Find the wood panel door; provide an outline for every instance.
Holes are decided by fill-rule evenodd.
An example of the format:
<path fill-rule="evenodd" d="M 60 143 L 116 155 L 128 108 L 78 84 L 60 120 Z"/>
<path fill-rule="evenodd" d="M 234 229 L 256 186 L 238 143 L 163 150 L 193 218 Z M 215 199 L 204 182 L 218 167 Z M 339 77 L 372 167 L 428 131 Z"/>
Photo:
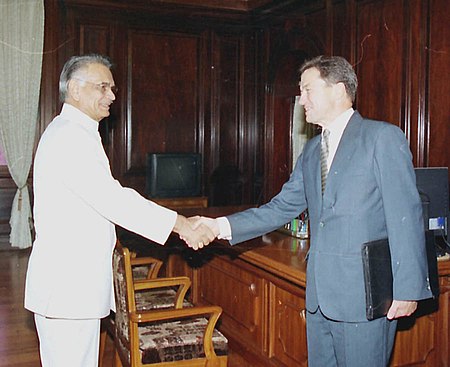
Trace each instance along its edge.
<path fill-rule="evenodd" d="M 277 365 L 280 363 L 284 366 L 289 366 L 296 367 L 307 366 L 306 324 L 305 289 L 297 287 L 289 287 L 286 283 L 283 288 L 271 283 L 269 289 L 270 298 L 269 325 L 269 359 L 276 361 Z"/>
<path fill-rule="evenodd" d="M 264 347 L 265 321 L 264 312 L 265 296 L 265 283 L 263 279 L 252 271 L 247 269 L 248 265 L 239 260 L 229 261 L 219 257 L 213 257 L 215 258 L 200 269 L 199 281 L 200 293 L 200 301 L 206 303 L 219 305 L 223 308 L 223 313 L 221 319 L 221 330 L 228 336 L 238 341 L 245 341 L 246 346 L 253 350 L 261 352 Z"/>
<path fill-rule="evenodd" d="M 434 311 L 438 308 L 434 300 L 428 300 L 420 303 L 415 315 L 407 318 L 399 319 L 398 324 L 396 338 L 390 366 L 394 367 L 405 366 L 438 366 L 437 362 L 439 350 L 437 339 L 438 335 L 438 324 L 437 315 Z"/>
<path fill-rule="evenodd" d="M 437 331 L 439 354 L 438 352 L 439 357 L 436 365 L 439 366 L 446 367 L 450 366 L 450 275 L 440 277 L 440 291 L 441 293 L 439 299 L 439 311 L 437 321 Z"/>

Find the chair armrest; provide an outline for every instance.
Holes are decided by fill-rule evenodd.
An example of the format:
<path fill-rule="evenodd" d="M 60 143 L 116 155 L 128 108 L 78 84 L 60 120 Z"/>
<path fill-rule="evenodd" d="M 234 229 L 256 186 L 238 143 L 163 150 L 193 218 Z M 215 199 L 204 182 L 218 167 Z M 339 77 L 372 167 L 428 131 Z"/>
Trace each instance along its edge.
<path fill-rule="evenodd" d="M 159 272 L 163 264 L 164 263 L 160 260 L 152 257 L 131 257 L 130 260 L 131 266 L 145 265 L 149 265 L 149 271 L 148 269 L 147 279 L 152 279 L 157 278 Z"/>
<path fill-rule="evenodd" d="M 181 277 L 162 278 L 141 280 L 137 280 L 133 282 L 134 290 L 137 291 L 152 289 L 172 287 L 178 286 L 177 292 L 175 296 L 174 304 L 176 309 L 179 309 L 183 307 L 183 303 L 185 296 L 191 285 L 190 277 L 180 276 Z"/>
<path fill-rule="evenodd" d="M 196 307 L 179 309 L 135 312 L 130 312 L 130 321 L 137 324 L 141 323 L 157 321 L 162 321 L 179 320 L 180 318 L 207 317 L 208 319 L 208 323 L 205 329 L 203 341 L 204 351 L 207 358 L 217 358 L 214 348 L 212 339 L 214 330 L 217 322 L 222 312 L 222 308 L 218 306 L 205 306 L 203 307 Z"/>

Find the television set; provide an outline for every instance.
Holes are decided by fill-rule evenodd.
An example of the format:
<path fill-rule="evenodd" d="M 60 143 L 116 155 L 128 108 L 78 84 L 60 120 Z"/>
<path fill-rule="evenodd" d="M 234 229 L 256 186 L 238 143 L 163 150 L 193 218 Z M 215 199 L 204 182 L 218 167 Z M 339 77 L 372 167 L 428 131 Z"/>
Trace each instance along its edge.
<path fill-rule="evenodd" d="M 430 167 L 428 168 L 415 168 L 416 180 L 416 184 L 421 198 L 423 211 L 425 230 L 434 232 L 436 236 L 446 236 L 448 231 L 449 209 L 449 196 L 448 173 L 448 167 Z"/>
<path fill-rule="evenodd" d="M 147 153 L 146 181 L 146 193 L 149 197 L 156 198 L 196 197 L 201 195 L 201 155 L 197 153 Z"/>

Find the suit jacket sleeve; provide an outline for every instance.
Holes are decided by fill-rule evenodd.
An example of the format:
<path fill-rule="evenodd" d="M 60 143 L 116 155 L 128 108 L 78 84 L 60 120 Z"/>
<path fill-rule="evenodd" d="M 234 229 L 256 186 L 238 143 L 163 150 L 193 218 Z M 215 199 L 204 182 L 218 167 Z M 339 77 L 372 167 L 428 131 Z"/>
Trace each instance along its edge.
<path fill-rule="evenodd" d="M 428 271 L 427 267 L 421 202 L 416 185 L 416 180 L 409 147 L 402 130 L 387 123 L 376 141 L 374 162 L 376 170 L 376 176 L 383 203 L 387 231 L 391 250 L 393 277 L 394 278 L 393 291 L 394 299 L 401 300 L 416 300 L 430 297 L 429 287 L 427 275 Z"/>
<path fill-rule="evenodd" d="M 280 192 L 269 202 L 258 208 L 254 208 L 228 216 L 227 217 L 230 223 L 232 232 L 232 240 L 229 241 L 233 245 L 264 234 L 279 228 L 292 219 L 296 217 L 306 209 L 306 200 L 303 183 L 302 160 L 302 156 L 300 156 L 292 173 L 289 180 L 283 186 Z"/>
<path fill-rule="evenodd" d="M 71 139 L 65 139 L 66 148 L 63 155 L 67 161 L 62 167 L 64 184 L 76 195 L 100 214 L 111 222 L 141 235 L 155 242 L 162 244 L 166 241 L 172 230 L 176 220 L 177 213 L 146 199 L 133 189 L 124 187 L 112 176 L 108 160 L 100 142 L 96 144 L 89 140 L 83 140 L 82 132 L 68 130 L 67 134 L 72 133 Z M 84 142 L 84 146 L 80 148 L 80 142 Z"/>

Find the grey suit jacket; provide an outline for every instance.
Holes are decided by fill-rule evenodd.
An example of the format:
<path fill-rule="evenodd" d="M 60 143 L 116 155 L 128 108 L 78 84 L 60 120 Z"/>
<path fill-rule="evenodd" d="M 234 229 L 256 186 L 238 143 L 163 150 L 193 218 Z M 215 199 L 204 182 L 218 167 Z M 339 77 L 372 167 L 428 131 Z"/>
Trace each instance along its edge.
<path fill-rule="evenodd" d="M 289 180 L 270 202 L 260 207 L 228 216 L 232 231 L 232 245 L 277 229 L 308 208 L 310 221 L 310 246 L 307 268 L 306 308 L 313 313 L 319 305 L 323 313 L 331 319 L 350 322 L 367 321 L 365 313 L 365 297 L 361 250 L 361 245 L 369 241 L 389 237 L 394 281 L 393 290 L 395 300 L 418 300 L 431 297 L 428 280 L 421 203 L 417 189 L 410 151 L 403 132 L 397 127 L 389 123 L 364 119 L 356 111 L 351 118 L 343 134 L 329 172 L 325 191 L 322 199 L 320 177 L 320 135 L 308 141 Z"/>

